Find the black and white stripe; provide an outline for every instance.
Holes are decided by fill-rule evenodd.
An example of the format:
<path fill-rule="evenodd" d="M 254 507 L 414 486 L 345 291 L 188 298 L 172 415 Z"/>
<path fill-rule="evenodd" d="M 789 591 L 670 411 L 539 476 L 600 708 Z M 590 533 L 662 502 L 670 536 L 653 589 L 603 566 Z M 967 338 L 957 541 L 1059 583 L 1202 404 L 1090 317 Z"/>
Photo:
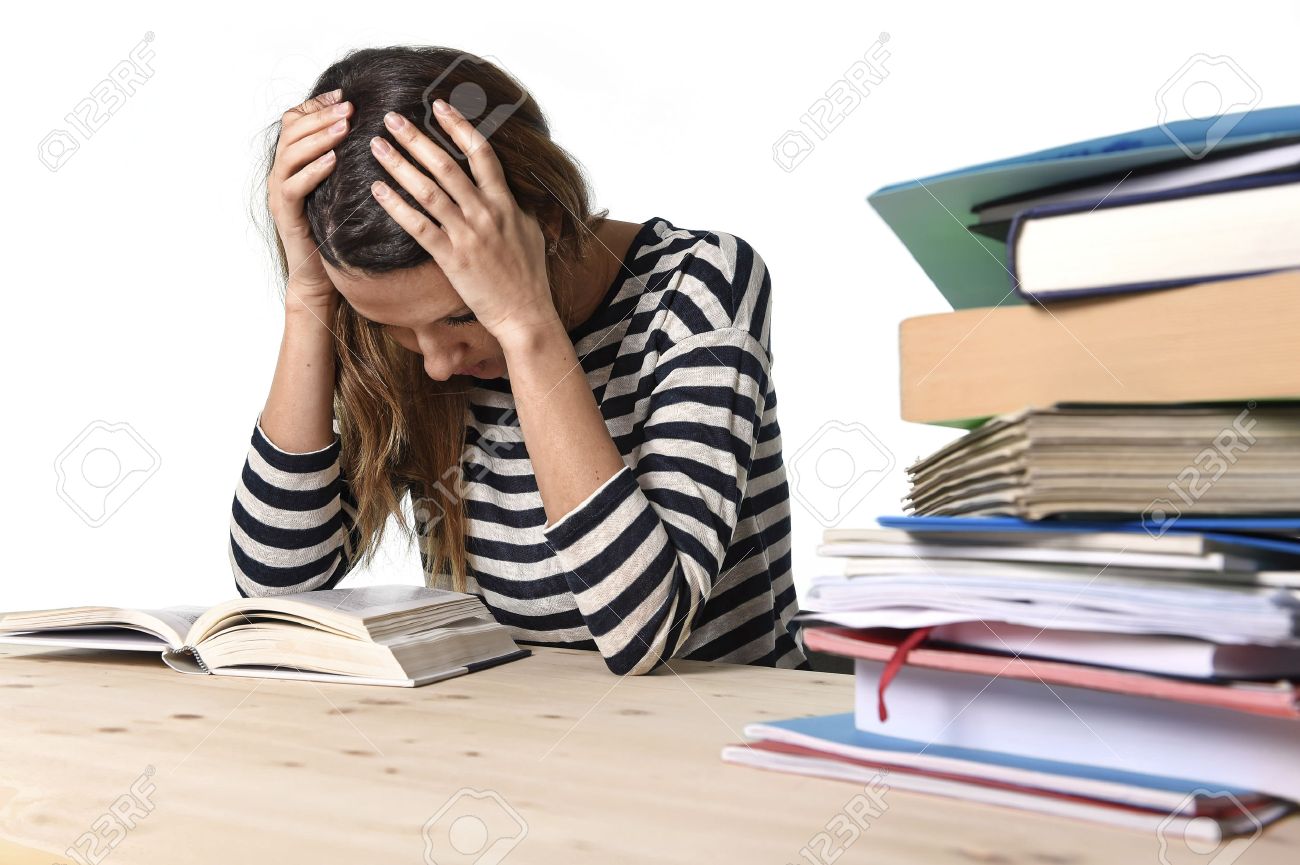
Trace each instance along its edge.
<path fill-rule="evenodd" d="M 685 230 L 657 217 L 643 224 L 624 261 L 624 268 L 592 318 L 570 331 L 588 381 L 627 466 L 549 528 L 517 420 L 508 378 L 476 382 L 467 419 L 467 446 L 461 468 L 468 518 L 469 584 L 519 642 L 596 649 L 616 674 L 644 674 L 671 657 L 807 669 L 795 615 L 797 604 L 791 569 L 789 500 L 771 370 L 771 281 L 763 261 L 746 241 L 726 233 Z M 240 595 L 265 595 L 335 587 L 351 567 L 355 502 L 339 469 L 340 438 L 322 450 L 297 455 L 272 445 L 257 423 L 232 506 L 230 560 Z M 428 513 L 415 514 L 421 532 Z M 434 582 L 450 588 L 447 575 Z"/>

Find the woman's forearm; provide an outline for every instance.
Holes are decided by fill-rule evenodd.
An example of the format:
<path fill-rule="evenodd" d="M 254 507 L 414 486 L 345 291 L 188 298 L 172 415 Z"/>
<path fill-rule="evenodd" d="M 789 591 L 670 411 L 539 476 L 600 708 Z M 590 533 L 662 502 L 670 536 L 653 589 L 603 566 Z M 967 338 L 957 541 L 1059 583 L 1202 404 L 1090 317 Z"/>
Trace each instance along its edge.
<path fill-rule="evenodd" d="M 337 301 L 307 304 L 297 301 L 291 291 L 286 301 L 284 333 L 269 395 L 261 415 L 260 424 L 263 431 L 273 444 L 286 452 L 305 453 L 320 450 L 333 442 L 333 393 L 335 373 L 335 342 L 331 330 Z"/>
<path fill-rule="evenodd" d="M 626 465 L 610 435 L 573 346 L 562 324 L 558 321 L 517 333 L 501 341 L 520 424 L 549 526 L 574 509 Z"/>

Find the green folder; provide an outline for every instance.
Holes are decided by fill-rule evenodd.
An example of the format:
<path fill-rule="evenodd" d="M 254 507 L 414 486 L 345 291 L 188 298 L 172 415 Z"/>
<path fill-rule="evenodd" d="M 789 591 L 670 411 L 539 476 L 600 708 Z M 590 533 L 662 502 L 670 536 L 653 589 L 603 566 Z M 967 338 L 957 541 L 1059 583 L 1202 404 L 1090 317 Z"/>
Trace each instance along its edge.
<path fill-rule="evenodd" d="M 1285 106 L 1201 119 L 1185 120 L 1094 139 L 885 186 L 866 199 L 900 239 L 954 309 L 1024 304 L 1006 267 L 1006 243 L 967 229 L 978 220 L 972 209 L 979 204 L 1068 183 L 1114 175 L 1121 177 L 1129 170 L 1181 159 L 1191 159 L 1300 135 L 1300 106 Z"/>

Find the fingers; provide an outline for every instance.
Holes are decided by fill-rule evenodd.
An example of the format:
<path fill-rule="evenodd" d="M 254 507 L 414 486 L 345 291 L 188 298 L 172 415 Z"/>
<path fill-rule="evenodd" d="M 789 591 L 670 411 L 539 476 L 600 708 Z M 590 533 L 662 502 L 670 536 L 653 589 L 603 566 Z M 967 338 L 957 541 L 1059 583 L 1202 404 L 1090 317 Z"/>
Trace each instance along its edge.
<path fill-rule="evenodd" d="M 308 235 L 308 229 L 302 219 L 304 198 L 334 169 L 336 155 L 333 149 L 346 134 L 352 105 L 341 100 L 341 91 L 334 91 L 307 100 L 285 113 L 268 189 L 272 211 L 283 234 L 295 238 Z"/>
<path fill-rule="evenodd" d="M 436 182 L 410 162 L 382 137 L 371 138 L 371 150 L 375 157 L 401 187 L 407 190 L 418 205 L 450 233 L 455 234 L 464 226 L 465 216 L 457 202 Z M 439 150 L 445 160 L 452 159 Z"/>
<path fill-rule="evenodd" d="M 451 105 L 443 100 L 435 100 L 433 114 L 461 150 L 467 155 L 477 188 L 486 196 L 513 201 L 502 167 L 494 151 L 488 144 L 486 136 L 477 126 L 467 120 Z"/>
<path fill-rule="evenodd" d="M 457 229 L 465 220 L 478 218 L 486 209 L 474 184 L 454 158 L 436 144 L 407 119 L 394 112 L 389 112 L 385 117 L 385 124 L 402 148 L 432 175 L 436 183 L 432 182 L 398 153 L 383 153 L 372 140 L 372 150 L 380 161 L 409 192 L 424 206 L 426 195 L 434 206 L 442 206 L 452 221 L 448 228 Z M 449 197 L 448 202 L 459 210 L 453 213 L 439 200 Z M 441 224 L 448 225 L 438 214 L 434 213 Z"/>
<path fill-rule="evenodd" d="M 453 246 L 446 230 L 434 224 L 426 214 L 408 204 L 389 186 L 381 181 L 376 181 L 371 188 L 376 199 L 392 218 L 401 226 L 446 270 L 455 271 L 460 263 L 452 261 Z"/>
<path fill-rule="evenodd" d="M 285 111 L 281 119 L 282 127 L 286 129 L 292 127 L 302 119 L 318 113 L 342 101 L 342 92 L 340 88 L 336 90 L 309 98 L 302 103 Z"/>
<path fill-rule="evenodd" d="M 290 266 L 290 279 L 296 278 L 309 290 L 328 285 L 329 281 L 321 268 L 317 254 L 318 244 L 306 219 L 304 203 L 306 195 L 313 189 L 333 170 L 335 159 L 331 149 L 277 186 L 272 194 L 278 199 L 271 202 L 272 214 L 283 244 L 287 260 Z"/>
<path fill-rule="evenodd" d="M 316 129 L 295 141 L 289 142 L 280 153 L 277 159 L 282 179 L 294 173 L 310 162 L 341 143 L 349 131 L 349 118 L 333 114 L 328 109 L 313 115 L 311 122 Z M 352 107 L 350 103 L 341 103 L 334 108 L 342 109 L 345 114 L 351 111 Z"/>
<path fill-rule="evenodd" d="M 281 132 L 277 144 L 275 173 L 281 180 L 288 177 L 341 141 L 348 129 L 348 119 L 353 110 L 352 103 L 333 98 L 325 100 L 331 93 L 307 101 L 283 114 Z M 311 109 L 305 113 L 301 113 L 304 108 Z"/>
<path fill-rule="evenodd" d="M 305 113 L 315 111 L 328 105 L 339 102 L 342 97 L 342 88 L 337 89 L 312 97 L 305 101 L 298 107 Z"/>
<path fill-rule="evenodd" d="M 302 208 L 302 201 L 311 190 L 315 189 L 326 176 L 333 170 L 336 160 L 334 150 L 329 150 L 280 183 L 280 194 L 283 201 L 291 205 L 295 213 L 300 212 Z"/>

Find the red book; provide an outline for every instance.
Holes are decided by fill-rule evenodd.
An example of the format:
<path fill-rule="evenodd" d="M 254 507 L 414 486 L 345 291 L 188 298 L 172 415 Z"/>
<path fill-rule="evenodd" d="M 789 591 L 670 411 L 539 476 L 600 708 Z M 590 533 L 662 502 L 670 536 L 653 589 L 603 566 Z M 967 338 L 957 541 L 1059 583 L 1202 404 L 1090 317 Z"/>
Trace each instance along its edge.
<path fill-rule="evenodd" d="M 860 630 L 838 627 L 805 627 L 805 643 L 811 649 L 857 659 L 911 664 L 920 667 L 1034 681 L 1211 706 L 1267 716 L 1300 719 L 1300 688 L 1294 682 L 1200 682 L 1053 660 L 1046 660 L 927 646 L 923 641 L 914 646 L 904 644 L 915 632 L 888 630 Z"/>

